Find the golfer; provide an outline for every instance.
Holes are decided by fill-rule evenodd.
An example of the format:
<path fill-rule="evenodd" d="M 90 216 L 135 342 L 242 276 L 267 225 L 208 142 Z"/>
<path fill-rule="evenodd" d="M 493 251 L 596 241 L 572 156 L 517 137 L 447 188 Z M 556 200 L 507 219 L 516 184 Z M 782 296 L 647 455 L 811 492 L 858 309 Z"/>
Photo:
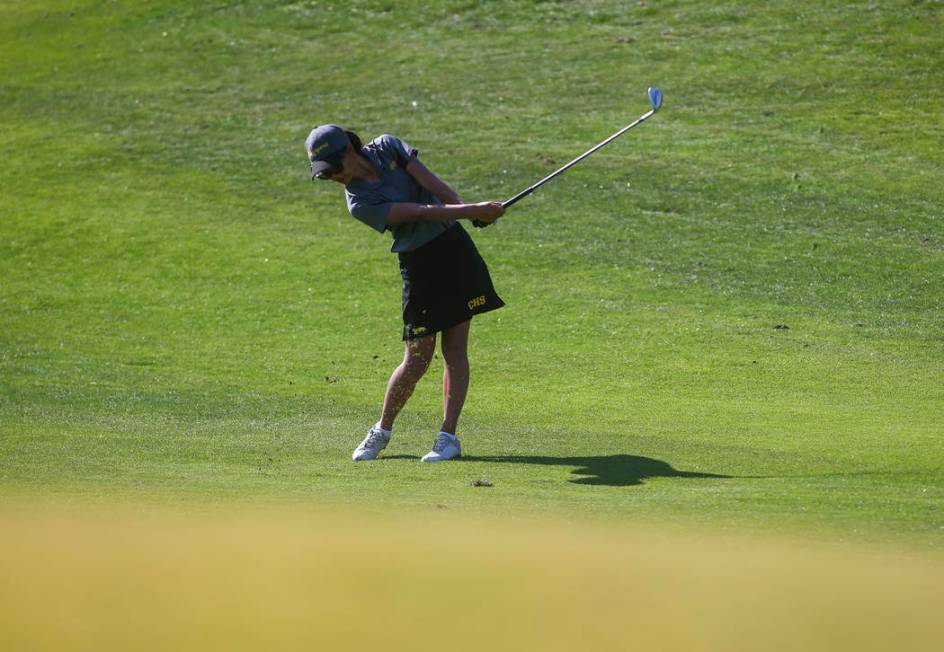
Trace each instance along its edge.
<path fill-rule="evenodd" d="M 444 417 L 431 451 L 422 458 L 424 462 L 449 460 L 461 456 L 461 444 L 455 433 L 470 381 L 467 347 L 472 317 L 504 306 L 494 288 L 486 265 L 459 220 L 466 219 L 492 223 L 504 213 L 500 202 L 465 204 L 457 193 L 422 164 L 417 157 L 418 151 L 394 136 L 382 135 L 364 146 L 357 135 L 330 123 L 313 129 L 305 142 L 313 179 L 331 180 L 344 184 L 348 210 L 352 216 L 378 232 L 390 231 L 394 240 L 391 251 L 398 254 L 403 286 L 402 300 L 404 357 L 389 379 L 380 418 L 353 453 L 353 461 L 374 460 L 390 441 L 395 420 L 427 369 L 435 351 L 437 333 L 441 333 L 441 347 L 444 363 Z"/>

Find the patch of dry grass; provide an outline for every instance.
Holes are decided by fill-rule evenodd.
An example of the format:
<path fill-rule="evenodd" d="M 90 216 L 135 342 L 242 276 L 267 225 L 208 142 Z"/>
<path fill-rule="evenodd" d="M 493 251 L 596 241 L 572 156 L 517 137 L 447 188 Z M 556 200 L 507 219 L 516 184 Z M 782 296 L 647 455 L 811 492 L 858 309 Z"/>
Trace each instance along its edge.
<path fill-rule="evenodd" d="M 525 650 L 885 650 L 932 649 L 944 636 L 939 610 L 944 598 L 944 564 L 941 559 L 893 552 L 673 530 L 473 519 L 443 512 L 383 517 L 301 509 L 227 508 L 186 515 L 162 507 L 38 506 L 26 502 L 0 510 L 0 649 L 100 650 L 104 649 Z"/>

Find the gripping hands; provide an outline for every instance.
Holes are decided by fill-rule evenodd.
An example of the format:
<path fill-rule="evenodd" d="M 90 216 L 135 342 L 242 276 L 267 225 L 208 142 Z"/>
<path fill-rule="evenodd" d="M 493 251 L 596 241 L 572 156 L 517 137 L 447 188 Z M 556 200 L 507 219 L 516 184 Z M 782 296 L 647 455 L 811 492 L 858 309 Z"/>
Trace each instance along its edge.
<path fill-rule="evenodd" d="M 502 216 L 504 212 L 504 206 L 499 202 L 483 202 L 472 205 L 476 208 L 473 219 L 473 225 L 477 228 L 484 228 L 495 222 L 498 218 Z"/>

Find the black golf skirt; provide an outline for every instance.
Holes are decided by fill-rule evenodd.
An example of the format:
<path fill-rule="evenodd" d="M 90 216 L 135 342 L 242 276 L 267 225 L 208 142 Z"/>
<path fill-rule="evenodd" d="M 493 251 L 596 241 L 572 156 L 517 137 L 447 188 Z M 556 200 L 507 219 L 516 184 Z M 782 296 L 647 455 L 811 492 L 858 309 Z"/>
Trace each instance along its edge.
<path fill-rule="evenodd" d="M 473 316 L 503 307 L 504 303 L 495 290 L 486 265 L 468 234 L 461 225 L 456 224 L 428 243 L 412 251 L 399 253 L 399 263 L 403 284 L 403 339 L 408 340 L 423 337 L 446 330 L 469 319 Z"/>

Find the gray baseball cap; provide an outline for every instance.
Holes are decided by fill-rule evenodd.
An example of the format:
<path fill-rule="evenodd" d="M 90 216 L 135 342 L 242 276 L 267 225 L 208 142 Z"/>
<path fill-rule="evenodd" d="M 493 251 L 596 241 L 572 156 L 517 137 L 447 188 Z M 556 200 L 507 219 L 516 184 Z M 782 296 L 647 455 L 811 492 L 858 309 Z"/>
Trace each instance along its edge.
<path fill-rule="evenodd" d="M 333 165 L 325 160 L 343 151 L 350 141 L 343 129 L 337 125 L 329 124 L 313 128 L 306 140 L 306 149 L 311 165 L 311 172 L 313 178 L 318 174 L 333 167 Z"/>

